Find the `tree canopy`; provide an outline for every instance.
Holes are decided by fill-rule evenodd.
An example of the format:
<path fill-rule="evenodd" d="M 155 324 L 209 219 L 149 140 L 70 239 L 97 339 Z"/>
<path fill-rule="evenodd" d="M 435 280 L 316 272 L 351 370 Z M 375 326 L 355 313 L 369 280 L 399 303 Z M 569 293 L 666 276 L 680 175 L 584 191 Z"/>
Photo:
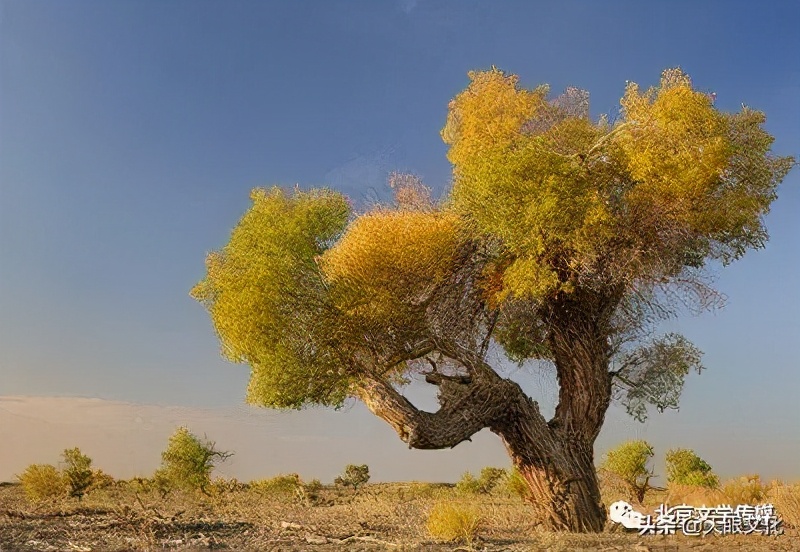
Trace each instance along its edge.
<path fill-rule="evenodd" d="M 207 306 L 227 359 L 251 365 L 248 401 L 263 406 L 297 409 L 309 404 L 340 405 L 348 397 L 359 397 L 413 448 L 451 448 L 487 426 L 501 436 L 534 497 L 553 506 L 545 513 L 555 527 L 599 529 L 603 524 L 591 450 L 612 397 L 622 402 L 636 419 L 645 419 L 649 407 L 676 408 L 686 374 L 702 368 L 700 351 L 680 334 L 654 335 L 657 322 L 685 307 L 700 311 L 719 303 L 720 295 L 708 284 L 711 266 L 730 263 L 767 242 L 764 220 L 781 181 L 794 164 L 794 158 L 773 156 L 763 113 L 745 107 L 739 113 L 724 113 L 677 68 L 663 72 L 659 85 L 645 90 L 630 82 L 625 89 L 618 119 L 590 120 L 587 92 L 572 88 L 551 100 L 546 86 L 525 90 L 516 76 L 494 69 L 469 73 L 469 86 L 452 100 L 442 133 L 453 168 L 452 190 L 439 202 L 414 175 L 391 175 L 394 202 L 356 213 L 342 194 L 329 189 L 287 192 L 279 188 L 253 190 L 253 205 L 235 228 L 226 247 L 207 256 L 207 275 L 191 293 Z M 518 363 L 533 359 L 550 363 L 556 370 L 560 392 L 554 418 L 548 422 L 516 383 L 501 377 L 486 359 L 491 346 Z M 415 373 L 439 388 L 440 409 L 434 414 L 419 410 L 398 391 Z"/>
<path fill-rule="evenodd" d="M 470 85 L 452 101 L 443 134 L 454 169 L 453 193 L 436 205 L 418 178 L 394 175 L 395 203 L 354 216 L 345 197 L 331 190 L 285 192 L 279 188 L 253 190 L 253 206 L 241 220 L 224 249 L 207 257 L 208 276 L 192 291 L 209 308 L 227 359 L 251 364 L 253 374 L 247 397 L 258 405 L 295 408 L 312 403 L 339 405 L 352 391 L 352 384 L 364 371 L 403 377 L 417 360 L 435 350 L 434 341 L 473 339 L 467 348 L 493 338 L 513 360 L 551 359 L 545 313 L 547 304 L 562 298 L 609 303 L 606 331 L 618 347 L 618 391 L 636 417 L 644 417 L 644 403 L 676 407 L 675 386 L 690 369 L 700 369 L 699 352 L 681 336 L 669 335 L 635 350 L 620 347 L 673 307 L 675 298 L 702 308 L 718 298 L 705 282 L 703 270 L 710 261 L 730 262 L 767 241 L 763 218 L 794 159 L 769 155 L 772 138 L 763 130 L 764 114 L 747 108 L 734 114 L 717 111 L 708 95 L 693 89 L 689 77 L 677 69 L 664 71 L 660 85 L 644 91 L 634 83 L 627 84 L 618 121 L 589 120 L 588 93 L 573 88 L 550 102 L 546 85 L 530 91 L 520 87 L 517 77 L 495 69 L 469 73 Z"/>

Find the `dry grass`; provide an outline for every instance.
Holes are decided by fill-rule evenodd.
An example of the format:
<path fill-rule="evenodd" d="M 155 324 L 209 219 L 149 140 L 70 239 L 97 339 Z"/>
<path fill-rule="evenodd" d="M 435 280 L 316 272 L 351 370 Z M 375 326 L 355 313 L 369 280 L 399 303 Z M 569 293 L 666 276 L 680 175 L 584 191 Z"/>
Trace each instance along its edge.
<path fill-rule="evenodd" d="M 327 486 L 317 490 L 315 501 L 300 495 L 266 494 L 234 481 L 217 480 L 208 494 L 174 493 L 163 499 L 157 491 L 120 483 L 87 493 L 82 502 L 72 499 L 35 505 L 27 500 L 20 485 L 0 485 L 0 550 L 196 550 L 210 547 L 237 550 L 307 550 L 325 552 L 336 550 L 454 550 L 455 544 L 442 543 L 430 536 L 427 523 L 438 504 L 458 505 L 472 509 L 464 524 L 469 530 L 471 518 L 482 520 L 474 530 L 471 545 L 476 550 L 518 552 L 569 550 L 689 550 L 699 551 L 722 550 L 800 550 L 800 531 L 789 528 L 785 536 L 774 538 L 755 536 L 718 537 L 701 539 L 681 536 L 643 536 L 618 530 L 597 535 L 571 535 L 541 531 L 534 523 L 529 505 L 502 492 L 463 497 L 451 485 L 422 483 L 369 484 L 357 492 Z M 787 523 L 796 523 L 800 507 L 800 486 L 771 486 L 769 497 Z M 653 493 L 646 502 L 661 501 L 663 494 Z"/>
<path fill-rule="evenodd" d="M 466 543 L 470 548 L 482 521 L 480 513 L 474 503 L 449 501 L 445 502 L 438 502 L 434 504 L 427 518 L 426 527 L 430 535 L 435 539 L 447 542 L 459 541 Z"/>

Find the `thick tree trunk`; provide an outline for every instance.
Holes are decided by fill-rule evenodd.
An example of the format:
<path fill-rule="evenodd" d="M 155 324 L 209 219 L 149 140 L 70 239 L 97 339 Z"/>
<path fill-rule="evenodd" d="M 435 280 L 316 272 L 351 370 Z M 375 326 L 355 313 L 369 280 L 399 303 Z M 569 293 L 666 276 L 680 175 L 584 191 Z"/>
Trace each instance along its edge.
<path fill-rule="evenodd" d="M 453 447 L 484 428 L 489 428 L 501 437 L 515 466 L 529 486 L 531 503 L 542 525 L 548 529 L 578 532 L 598 532 L 603 530 L 607 513 L 602 503 L 594 463 L 593 446 L 611 399 L 611 386 L 606 343 L 594 320 L 566 309 L 551 319 L 553 327 L 550 344 L 554 356 L 560 387 L 555 417 L 549 423 L 543 418 L 536 402 L 529 398 L 515 382 L 502 378 L 479 357 L 457 353 L 449 353 L 468 369 L 470 377 L 463 379 L 431 375 L 427 380 L 439 386 L 440 409 L 434 413 L 420 411 L 387 382 L 378 377 L 365 379 L 359 394 L 371 411 L 388 422 L 411 448 L 434 449 Z"/>

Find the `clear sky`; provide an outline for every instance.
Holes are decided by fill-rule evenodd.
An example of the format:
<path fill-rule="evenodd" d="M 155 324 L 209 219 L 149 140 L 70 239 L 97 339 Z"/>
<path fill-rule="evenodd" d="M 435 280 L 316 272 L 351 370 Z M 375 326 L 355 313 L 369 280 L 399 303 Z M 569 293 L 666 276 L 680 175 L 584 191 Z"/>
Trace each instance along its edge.
<path fill-rule="evenodd" d="M 217 432 L 241 435 L 234 444 L 262 456 L 262 470 L 285 469 L 275 458 L 273 435 L 296 425 L 309 437 L 301 450 L 291 438 L 281 444 L 282 459 L 301 454 L 313 473 L 334 474 L 344 462 L 369 457 L 380 474 L 375 442 L 403 450 L 392 430 L 357 405 L 344 413 L 313 412 L 272 417 L 242 407 L 249 368 L 224 363 L 206 311 L 187 292 L 204 274 L 206 252 L 221 247 L 249 203 L 249 189 L 264 185 L 334 186 L 361 202 L 387 196 L 386 175 L 393 170 L 415 171 L 440 194 L 447 189 L 451 170 L 439 135 L 450 99 L 467 85 L 467 71 L 494 66 L 518 74 L 526 87 L 548 82 L 555 94 L 572 85 L 591 91 L 592 116 L 616 113 L 626 80 L 652 86 L 664 68 L 681 66 L 701 89 L 716 93 L 720 110 L 738 110 L 742 103 L 766 111 L 777 154 L 800 156 L 800 3 L 795 1 L 519 2 L 404 0 L 331 2 L 0 0 L 0 398 L 0 437 L 19 443 L 0 454 L 0 480 L 34 462 L 55 461 L 60 450 L 75 443 L 97 458 L 109 443 L 82 430 L 101 418 L 114 430 L 109 418 L 137 419 L 136 408 L 185 408 L 201 433 L 211 417 Z M 671 446 L 691 446 L 725 474 L 752 472 L 800 479 L 800 222 L 800 170 L 795 169 L 783 183 L 766 225 L 772 237 L 768 247 L 719 272 L 718 287 L 730 298 L 724 311 L 673 323 L 705 352 L 706 373 L 689 378 L 680 412 L 657 414 L 643 426 L 612 413 L 597 448 L 598 455 L 622 438 L 643 437 L 654 443 L 660 456 Z M 384 469 L 385 477 L 452 478 L 490 457 L 504 462 L 499 442 L 487 435 L 485 449 L 472 445 L 447 453 L 409 452 L 396 470 Z M 525 368 L 514 374 L 545 406 L 553 401 L 552 375 Z M 137 430 L 153 465 L 173 426 Z M 156 466 L 108 454 L 110 473 L 143 472 Z M 107 400 L 106 410 L 87 406 L 97 404 L 51 397 L 86 397 Z M 68 428 L 60 413 L 68 402 L 79 413 Z M 329 456 L 331 433 L 346 450 Z M 239 471 L 241 477 L 255 476 L 255 468 Z"/>

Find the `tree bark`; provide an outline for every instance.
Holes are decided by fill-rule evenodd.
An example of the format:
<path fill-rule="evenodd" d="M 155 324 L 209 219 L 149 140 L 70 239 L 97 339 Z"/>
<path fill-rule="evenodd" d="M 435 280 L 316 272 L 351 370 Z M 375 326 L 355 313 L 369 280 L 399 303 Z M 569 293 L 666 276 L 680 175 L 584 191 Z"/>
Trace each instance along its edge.
<path fill-rule="evenodd" d="M 426 380 L 438 386 L 440 409 L 434 413 L 420 411 L 390 384 L 379 377 L 367 377 L 362 382 L 359 395 L 370 410 L 389 423 L 410 448 L 427 449 L 452 448 L 486 427 L 501 437 L 515 466 L 530 488 L 529 499 L 541 524 L 552 531 L 597 532 L 604 530 L 606 511 L 602 503 L 594 462 L 593 447 L 611 399 L 611 377 L 608 371 L 607 348 L 595 322 L 586 317 L 567 311 L 552 320 L 551 347 L 554 354 L 560 388 L 555 417 L 549 423 L 544 419 L 536 402 L 527 396 L 516 382 L 500 377 L 483 359 L 476 357 L 453 356 L 467 368 L 470 378 L 430 377 Z"/>

